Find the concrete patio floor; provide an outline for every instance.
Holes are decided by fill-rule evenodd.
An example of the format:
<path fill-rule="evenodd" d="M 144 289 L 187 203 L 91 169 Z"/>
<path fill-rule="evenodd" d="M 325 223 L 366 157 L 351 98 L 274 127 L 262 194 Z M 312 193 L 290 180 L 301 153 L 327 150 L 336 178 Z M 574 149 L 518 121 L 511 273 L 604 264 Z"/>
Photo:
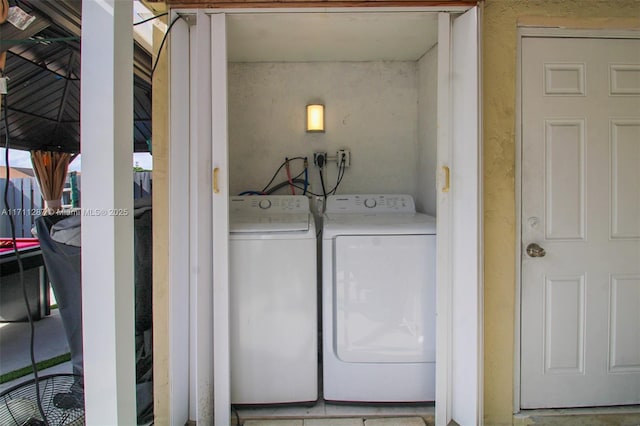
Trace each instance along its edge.
<path fill-rule="evenodd" d="M 0 322 L 0 375 L 30 366 L 30 327 L 28 322 Z M 34 323 L 35 332 L 34 337 L 34 351 L 36 363 L 69 353 L 69 350 L 58 309 L 52 309 L 51 314 Z M 55 366 L 38 372 L 39 376 L 61 373 L 72 373 L 70 361 Z M 27 375 L 6 383 L 0 384 L 0 393 L 18 384 L 33 379 L 33 373 Z"/>

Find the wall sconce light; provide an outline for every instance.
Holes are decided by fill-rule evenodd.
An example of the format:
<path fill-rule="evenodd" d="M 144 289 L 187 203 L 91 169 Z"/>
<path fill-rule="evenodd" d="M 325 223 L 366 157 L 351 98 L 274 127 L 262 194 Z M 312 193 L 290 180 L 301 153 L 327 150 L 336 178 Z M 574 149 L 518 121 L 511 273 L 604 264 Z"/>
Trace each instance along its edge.
<path fill-rule="evenodd" d="M 311 104 L 306 106 L 307 112 L 307 117 L 306 132 L 325 132 L 324 119 L 324 105 L 320 104 Z"/>

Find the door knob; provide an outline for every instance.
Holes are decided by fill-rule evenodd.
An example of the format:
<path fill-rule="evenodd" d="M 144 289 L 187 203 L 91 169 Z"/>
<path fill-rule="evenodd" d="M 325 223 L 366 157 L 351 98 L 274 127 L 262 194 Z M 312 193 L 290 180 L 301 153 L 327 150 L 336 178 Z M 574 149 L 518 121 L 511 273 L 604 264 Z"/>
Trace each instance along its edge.
<path fill-rule="evenodd" d="M 540 246 L 536 243 L 532 243 L 527 246 L 526 250 L 527 254 L 531 257 L 543 257 L 546 255 L 546 251 Z"/>

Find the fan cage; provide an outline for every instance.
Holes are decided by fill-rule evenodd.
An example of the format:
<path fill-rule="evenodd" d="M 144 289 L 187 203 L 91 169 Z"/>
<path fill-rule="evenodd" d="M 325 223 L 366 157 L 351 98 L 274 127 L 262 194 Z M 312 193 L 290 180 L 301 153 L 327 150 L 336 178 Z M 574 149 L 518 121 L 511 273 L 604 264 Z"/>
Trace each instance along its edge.
<path fill-rule="evenodd" d="M 38 405 L 35 377 L 10 388 L 0 394 L 0 426 L 19 426 L 44 424 Z M 59 426 L 84 425 L 84 408 L 62 409 L 55 406 L 53 401 L 56 394 L 69 392 L 72 386 L 81 377 L 71 374 L 54 374 L 43 376 L 38 379 L 40 399 L 47 422 L 50 426 Z"/>

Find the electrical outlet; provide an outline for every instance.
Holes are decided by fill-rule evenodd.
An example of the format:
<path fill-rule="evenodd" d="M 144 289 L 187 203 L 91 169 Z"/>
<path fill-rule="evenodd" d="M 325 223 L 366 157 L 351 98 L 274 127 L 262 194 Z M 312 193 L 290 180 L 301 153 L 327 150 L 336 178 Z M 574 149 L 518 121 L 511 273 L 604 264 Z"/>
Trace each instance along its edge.
<path fill-rule="evenodd" d="M 327 153 L 325 152 L 314 152 L 313 155 L 313 162 L 315 166 L 322 168 L 326 165 L 327 157 Z"/>
<path fill-rule="evenodd" d="M 346 149 L 341 149 L 337 151 L 336 156 L 336 162 L 338 166 L 344 165 L 344 167 L 349 167 L 350 165 L 350 150 Z"/>

